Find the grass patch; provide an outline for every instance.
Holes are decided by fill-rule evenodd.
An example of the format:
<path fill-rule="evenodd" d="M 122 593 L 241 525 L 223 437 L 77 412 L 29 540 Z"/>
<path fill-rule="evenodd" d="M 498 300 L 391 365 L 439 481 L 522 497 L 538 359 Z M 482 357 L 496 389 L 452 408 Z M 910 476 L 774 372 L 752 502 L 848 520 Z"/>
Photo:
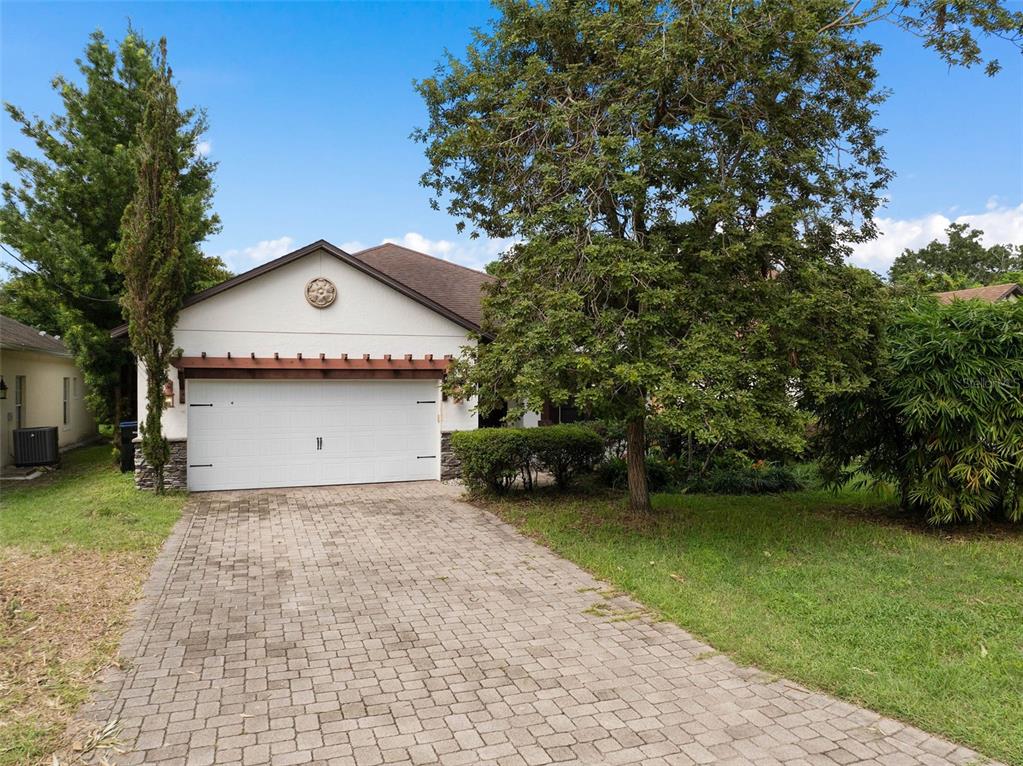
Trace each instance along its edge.
<path fill-rule="evenodd" d="M 821 491 L 772 496 L 657 495 L 653 501 L 657 512 L 648 518 L 629 514 L 620 494 L 574 497 L 551 493 L 486 501 L 485 506 L 571 560 L 743 663 L 785 676 L 945 736 L 1012 764 L 1023 763 L 1023 534 L 1003 527 L 947 533 L 921 528 L 898 518 L 878 496 L 849 490 L 837 495 Z"/>
<path fill-rule="evenodd" d="M 69 724 L 97 675 L 113 661 L 133 604 L 155 555 L 179 515 L 185 499 L 184 493 L 162 497 L 135 491 L 131 475 L 123 475 L 111 464 L 109 446 L 97 446 L 66 453 L 61 469 L 35 481 L 0 488 L 0 765 L 35 763 L 70 744 Z"/>
<path fill-rule="evenodd" d="M 179 514 L 185 497 L 184 493 L 171 493 L 162 497 L 135 490 L 131 474 L 122 474 L 112 465 L 109 446 L 93 446 L 64 454 L 61 469 L 32 482 L 5 483 L 0 491 L 0 537 L 3 545 L 36 551 L 58 551 L 73 548 L 107 551 L 150 551 L 161 544 Z"/>

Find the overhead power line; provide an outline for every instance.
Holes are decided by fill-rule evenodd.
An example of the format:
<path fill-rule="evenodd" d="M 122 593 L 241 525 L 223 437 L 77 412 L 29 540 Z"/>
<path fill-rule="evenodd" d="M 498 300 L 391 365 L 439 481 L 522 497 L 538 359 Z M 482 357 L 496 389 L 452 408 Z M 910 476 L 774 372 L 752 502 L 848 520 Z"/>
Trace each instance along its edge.
<path fill-rule="evenodd" d="M 118 303 L 118 299 L 108 298 L 98 298 L 78 293 L 59 284 L 51 274 L 37 270 L 24 261 L 4 244 L 0 242 L 0 248 L 29 272 L 46 280 L 49 286 L 58 291 L 75 298 L 101 303 Z"/>

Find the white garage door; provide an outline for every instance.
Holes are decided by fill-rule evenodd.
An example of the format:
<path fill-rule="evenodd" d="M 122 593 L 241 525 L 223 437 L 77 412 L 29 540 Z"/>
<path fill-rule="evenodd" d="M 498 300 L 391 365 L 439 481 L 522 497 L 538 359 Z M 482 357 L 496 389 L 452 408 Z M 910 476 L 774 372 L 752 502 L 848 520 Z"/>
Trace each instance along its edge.
<path fill-rule="evenodd" d="M 439 474 L 438 388 L 436 381 L 321 381 L 189 380 L 187 390 L 188 424 L 188 485 L 191 490 L 234 489 L 437 479 Z"/>

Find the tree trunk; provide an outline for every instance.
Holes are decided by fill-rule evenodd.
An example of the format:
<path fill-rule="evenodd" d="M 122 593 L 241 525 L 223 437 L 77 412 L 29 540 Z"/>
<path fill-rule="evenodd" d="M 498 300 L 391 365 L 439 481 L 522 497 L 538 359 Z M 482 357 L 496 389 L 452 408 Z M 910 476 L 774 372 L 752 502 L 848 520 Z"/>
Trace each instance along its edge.
<path fill-rule="evenodd" d="M 153 374 L 154 366 L 146 364 L 147 380 L 147 409 L 141 445 L 143 453 L 155 479 L 154 487 L 157 494 L 165 494 L 165 467 L 169 457 L 169 445 L 162 432 L 163 388 L 165 377 Z"/>
<path fill-rule="evenodd" d="M 627 462 L 627 475 L 629 494 L 629 508 L 634 511 L 651 512 L 651 507 L 647 477 L 645 458 L 645 418 L 641 416 L 628 421 L 626 430 Z"/>

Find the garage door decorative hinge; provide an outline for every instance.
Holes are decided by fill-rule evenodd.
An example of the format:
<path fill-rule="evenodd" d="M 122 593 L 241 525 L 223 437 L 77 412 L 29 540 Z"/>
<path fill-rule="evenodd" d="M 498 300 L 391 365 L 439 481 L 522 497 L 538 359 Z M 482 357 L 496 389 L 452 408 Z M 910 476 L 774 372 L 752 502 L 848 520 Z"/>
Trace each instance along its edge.
<path fill-rule="evenodd" d="M 213 403 L 192 403 L 188 405 L 191 407 L 213 407 Z"/>
<path fill-rule="evenodd" d="M 420 455 L 416 457 L 418 458 L 416 459 L 435 459 L 437 455 Z"/>
<path fill-rule="evenodd" d="M 189 468 L 208 467 L 213 467 L 213 464 L 189 464 L 188 466 Z"/>
<path fill-rule="evenodd" d="M 436 400 L 417 400 L 416 404 L 431 403 L 436 403 Z"/>

